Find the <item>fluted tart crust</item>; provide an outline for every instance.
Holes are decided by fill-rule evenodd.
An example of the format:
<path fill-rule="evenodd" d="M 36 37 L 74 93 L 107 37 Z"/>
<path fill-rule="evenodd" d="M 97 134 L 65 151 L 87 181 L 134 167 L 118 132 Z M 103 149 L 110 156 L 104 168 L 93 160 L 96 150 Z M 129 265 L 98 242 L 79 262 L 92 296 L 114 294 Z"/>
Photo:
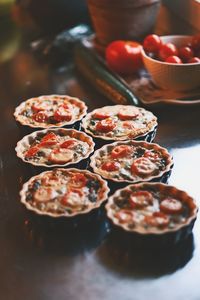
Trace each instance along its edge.
<path fill-rule="evenodd" d="M 107 200 L 109 189 L 106 182 L 101 177 L 86 170 L 80 170 L 73 168 L 65 169 L 60 168 L 44 172 L 36 176 L 32 177 L 29 181 L 24 184 L 20 194 L 21 198 L 21 202 L 25 205 L 27 209 L 32 211 L 40 215 L 46 215 L 52 217 L 71 217 L 76 215 L 85 214 L 100 207 L 103 202 Z"/>
<path fill-rule="evenodd" d="M 46 128 L 61 127 L 71 125 L 77 121 L 81 120 L 85 116 L 87 111 L 87 107 L 84 102 L 77 98 L 66 95 L 45 95 L 37 97 L 31 98 L 23 102 L 15 109 L 14 116 L 16 120 L 22 125 L 26 125 L 32 128 Z"/>
<path fill-rule="evenodd" d="M 91 137 L 84 133 L 73 129 L 58 128 L 60 129 L 48 129 L 34 132 L 28 135 L 27 135 L 18 142 L 15 151 L 16 149 L 17 156 L 25 162 L 29 163 L 36 166 L 50 167 L 59 166 L 66 166 L 77 163 L 86 158 L 94 151 L 94 143 Z"/>

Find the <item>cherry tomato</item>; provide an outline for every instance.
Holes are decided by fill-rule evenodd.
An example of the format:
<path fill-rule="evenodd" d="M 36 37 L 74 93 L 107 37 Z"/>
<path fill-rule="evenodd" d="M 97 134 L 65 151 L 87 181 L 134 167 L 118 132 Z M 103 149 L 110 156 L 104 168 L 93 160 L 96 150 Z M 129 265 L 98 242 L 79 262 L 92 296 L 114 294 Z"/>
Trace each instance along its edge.
<path fill-rule="evenodd" d="M 129 202 L 132 208 L 142 208 L 152 204 L 153 202 L 153 197 L 151 193 L 147 191 L 137 191 L 135 192 L 134 192 L 130 195 Z"/>
<path fill-rule="evenodd" d="M 59 122 L 66 121 L 70 121 L 72 118 L 72 114 L 68 106 L 64 104 L 64 105 L 59 106 L 55 112 L 54 113 L 54 119 Z"/>
<path fill-rule="evenodd" d="M 123 74 L 131 74 L 137 71 L 141 68 L 142 64 L 142 58 L 141 54 L 142 46 L 138 43 L 133 41 L 129 41 L 117 40 L 118 41 L 111 42 L 106 49 L 105 54 L 106 59 L 107 63 L 110 68 L 118 73 Z"/>
<path fill-rule="evenodd" d="M 133 108 L 122 109 L 118 114 L 119 119 L 124 120 L 128 120 L 137 118 L 139 115 L 139 109 L 135 107 L 131 107 Z"/>
<path fill-rule="evenodd" d="M 39 150 L 39 147 L 38 146 L 34 146 L 30 148 L 29 148 L 26 153 L 25 156 L 25 158 L 30 158 L 36 155 Z"/>
<path fill-rule="evenodd" d="M 105 119 L 101 121 L 99 121 L 96 125 L 95 129 L 98 131 L 102 132 L 106 132 L 104 133 L 112 131 L 116 126 L 116 124 L 112 118 L 108 118 L 106 119 Z"/>
<path fill-rule="evenodd" d="M 42 138 L 40 143 L 39 146 L 40 147 L 44 147 L 56 145 L 58 142 L 58 137 L 52 132 L 46 135 Z"/>
<path fill-rule="evenodd" d="M 178 214 L 182 211 L 183 207 L 181 202 L 179 200 L 172 198 L 167 198 L 163 200 L 160 204 L 160 210 L 164 212 L 164 213 L 171 214 Z"/>
<path fill-rule="evenodd" d="M 111 117 L 112 113 L 111 115 L 111 112 L 103 112 L 99 111 L 101 112 L 95 112 L 92 116 L 93 118 L 102 120 L 107 118 Z"/>
<path fill-rule="evenodd" d="M 162 61 L 166 61 L 166 59 L 170 56 L 176 56 L 178 55 L 178 51 L 176 46 L 175 45 L 171 43 L 166 43 L 168 44 L 163 44 L 160 49 L 159 52 L 159 57 Z"/>
<path fill-rule="evenodd" d="M 179 56 L 183 62 L 186 62 L 190 60 L 194 55 L 194 53 L 192 49 L 190 48 L 192 47 L 185 46 L 180 48 L 179 48 L 178 52 Z"/>
<path fill-rule="evenodd" d="M 57 140 L 58 138 L 55 133 L 51 132 L 47 134 L 41 139 L 41 142 L 45 142 L 51 140 Z"/>
<path fill-rule="evenodd" d="M 61 144 L 60 143 L 60 148 L 69 148 L 73 147 L 76 143 L 76 142 L 77 141 L 71 139 L 67 140 Z"/>
<path fill-rule="evenodd" d="M 73 188 L 69 188 L 66 194 L 62 197 L 61 202 L 61 203 L 63 206 L 78 207 L 82 205 L 82 201 L 79 199 L 83 197 L 83 192 L 80 190 Z"/>
<path fill-rule="evenodd" d="M 187 62 L 190 63 L 200 63 L 200 58 L 198 57 L 194 57 L 192 58 Z"/>
<path fill-rule="evenodd" d="M 147 150 L 147 152 L 146 150 L 143 156 L 147 158 L 152 161 L 156 161 L 160 159 L 160 157 L 158 153 L 150 151 L 151 150 Z"/>
<path fill-rule="evenodd" d="M 48 104 L 45 102 L 41 102 L 37 103 L 38 102 L 34 103 L 31 107 L 32 111 L 36 113 L 40 111 L 42 111 L 48 109 Z"/>
<path fill-rule="evenodd" d="M 48 158 L 50 161 L 56 164 L 62 164 L 67 163 L 67 162 L 72 160 L 74 155 L 73 151 L 68 149 L 62 148 L 63 149 L 59 148 L 57 148 L 52 151 L 51 152 Z"/>
<path fill-rule="evenodd" d="M 134 129 L 134 125 L 133 122 L 129 121 L 126 121 L 122 123 L 122 126 L 125 128 L 130 129 Z"/>
<path fill-rule="evenodd" d="M 48 115 L 43 111 L 39 111 L 39 112 L 34 114 L 32 118 L 37 122 L 39 123 L 43 123 L 47 121 L 48 119 Z"/>
<path fill-rule="evenodd" d="M 157 168 L 157 166 L 147 158 L 143 157 L 139 157 L 141 158 L 136 158 L 131 167 L 131 172 L 134 174 L 146 176 L 151 175 Z"/>
<path fill-rule="evenodd" d="M 133 222 L 134 218 L 133 219 L 133 214 L 132 212 L 128 210 L 123 209 L 115 213 L 115 217 L 119 220 L 120 223 L 129 223 Z"/>
<path fill-rule="evenodd" d="M 177 56 L 173 55 L 174 56 L 169 56 L 165 61 L 165 62 L 175 64 L 182 64 L 182 60 Z"/>
<path fill-rule="evenodd" d="M 145 38 L 143 43 L 143 47 L 146 52 L 158 53 L 158 52 L 160 49 L 162 45 L 162 42 L 159 36 L 155 34 L 150 34 L 152 35 L 149 35 Z"/>
<path fill-rule="evenodd" d="M 79 188 L 85 187 L 87 182 L 87 179 L 84 174 L 80 173 L 77 173 L 73 175 L 70 181 L 70 186 L 76 187 Z"/>
<path fill-rule="evenodd" d="M 112 161 L 108 162 L 104 162 L 101 166 L 101 169 L 106 171 L 111 172 L 119 170 L 120 166 L 120 164 L 116 162 Z"/>
<path fill-rule="evenodd" d="M 198 35 L 193 36 L 191 43 L 192 47 L 195 51 L 198 50 L 200 50 L 200 34 L 196 34 Z"/>
<path fill-rule="evenodd" d="M 152 216 L 147 216 L 144 218 L 144 222 L 148 225 L 155 227 L 164 227 L 168 226 L 169 222 L 170 221 L 168 216 L 161 212 L 154 212 Z"/>
<path fill-rule="evenodd" d="M 116 158 L 121 158 L 125 157 L 130 156 L 133 151 L 132 147 L 128 145 L 121 145 L 114 147 L 111 152 L 111 157 L 115 159 Z"/>

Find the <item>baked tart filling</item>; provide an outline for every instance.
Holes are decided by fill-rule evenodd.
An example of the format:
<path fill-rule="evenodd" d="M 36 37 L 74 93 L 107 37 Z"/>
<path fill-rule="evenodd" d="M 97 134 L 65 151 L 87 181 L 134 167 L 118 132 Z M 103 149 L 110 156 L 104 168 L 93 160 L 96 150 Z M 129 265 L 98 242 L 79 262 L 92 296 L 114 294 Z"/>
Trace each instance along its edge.
<path fill-rule="evenodd" d="M 136 232 L 142 234 L 148 234 L 152 233 L 156 234 L 160 234 L 172 231 L 176 231 L 185 226 L 190 224 L 196 217 L 197 211 L 197 207 L 193 199 L 186 193 L 166 184 L 158 183 L 142 183 L 140 184 L 130 185 L 123 189 L 116 191 L 113 196 L 110 197 L 106 206 L 107 214 L 114 224 L 121 227 L 127 231 Z"/>
<path fill-rule="evenodd" d="M 124 140 L 137 138 L 152 131 L 156 129 L 157 123 L 157 119 L 152 113 L 148 111 L 143 108 L 137 107 L 130 105 L 115 105 L 111 106 L 107 106 L 100 108 L 96 109 L 87 115 L 82 121 L 82 125 L 85 131 L 95 137 L 100 138 L 106 140 Z"/>
<path fill-rule="evenodd" d="M 37 131 L 26 136 L 23 139 L 19 141 L 16 148 L 17 156 L 26 162 L 33 164 L 33 165 L 46 166 L 68 165 L 69 164 L 76 163 L 86 158 L 93 152 L 94 148 L 94 144 L 91 137 L 82 132 L 72 129 L 67 129 L 62 128 L 58 129 L 51 129 L 47 130 Z"/>
<path fill-rule="evenodd" d="M 64 95 L 44 95 L 46 96 L 35 97 L 21 103 L 16 109 L 14 115 L 16 120 L 22 124 L 22 125 L 26 125 L 31 127 L 40 128 L 61 127 L 66 125 L 70 125 L 81 119 L 85 115 L 87 111 L 87 107 L 84 102 L 76 98 Z"/>
<path fill-rule="evenodd" d="M 171 156 L 167 150 L 157 144 L 144 142 L 134 141 L 123 141 L 105 145 L 101 148 L 95 151 L 95 152 L 91 158 L 91 167 L 93 168 L 94 172 L 109 180 L 121 182 L 132 182 L 149 181 L 161 177 L 170 171 L 173 165 L 173 160 Z"/>
<path fill-rule="evenodd" d="M 107 195 L 109 191 L 107 184 L 101 177 L 88 171 L 75 169 L 64 169 L 60 168 L 45 172 L 31 178 L 28 182 L 24 184 L 20 193 L 21 197 L 21 202 L 30 210 L 34 211 L 39 214 L 53 216 L 51 217 L 70 216 L 86 213 L 93 209 L 98 207 L 107 199 Z"/>

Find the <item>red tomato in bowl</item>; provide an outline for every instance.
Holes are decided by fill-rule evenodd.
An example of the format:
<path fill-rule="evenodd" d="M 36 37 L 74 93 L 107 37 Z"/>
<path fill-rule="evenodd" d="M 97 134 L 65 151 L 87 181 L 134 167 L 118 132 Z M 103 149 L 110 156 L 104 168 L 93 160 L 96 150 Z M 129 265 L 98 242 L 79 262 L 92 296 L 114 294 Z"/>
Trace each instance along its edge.
<path fill-rule="evenodd" d="M 180 48 L 179 47 L 178 54 L 179 52 L 179 57 L 181 58 L 183 62 L 186 62 L 190 60 L 194 55 L 194 53 L 192 49 L 190 48 L 192 47 L 184 46 Z"/>
<path fill-rule="evenodd" d="M 107 47 L 105 53 L 106 61 L 109 67 L 114 71 L 120 74 L 124 74 L 128 75 L 133 73 L 139 70 L 142 66 L 142 58 L 141 54 L 142 46 L 138 43 L 134 41 L 130 41 L 116 40 L 118 41 L 111 42 Z"/>
<path fill-rule="evenodd" d="M 151 52 L 156 54 L 160 49 L 162 45 L 162 42 L 159 36 L 155 34 L 150 34 L 152 35 L 148 35 L 144 40 L 143 43 L 143 47 L 146 52 Z"/>
<path fill-rule="evenodd" d="M 182 60 L 177 56 L 170 56 L 164 61 L 166 62 L 176 64 L 182 64 Z"/>
<path fill-rule="evenodd" d="M 166 43 L 165 45 L 164 43 L 160 49 L 159 53 L 159 57 L 162 61 L 166 61 L 166 59 L 170 56 L 177 56 L 178 54 L 178 50 L 176 46 L 174 44 L 170 43 Z"/>
<path fill-rule="evenodd" d="M 189 63 L 200 63 L 200 58 L 196 57 L 191 58 L 188 62 Z"/>

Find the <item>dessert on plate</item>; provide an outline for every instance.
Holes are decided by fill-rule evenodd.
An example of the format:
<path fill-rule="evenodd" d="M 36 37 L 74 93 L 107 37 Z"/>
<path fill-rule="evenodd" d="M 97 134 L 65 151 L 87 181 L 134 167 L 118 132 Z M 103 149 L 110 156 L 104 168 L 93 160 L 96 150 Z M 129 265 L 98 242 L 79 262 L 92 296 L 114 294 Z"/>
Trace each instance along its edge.
<path fill-rule="evenodd" d="M 106 200 L 109 190 L 106 181 L 101 178 L 100 176 L 85 170 L 80 170 L 73 168 L 66 169 L 62 168 L 58 168 L 50 171 L 43 172 L 38 175 L 33 177 L 24 184 L 20 193 L 21 201 L 27 209 L 32 211 L 40 215 L 44 215 L 57 218 L 58 217 L 72 217 L 77 215 L 89 213 L 91 211 L 100 207 L 102 203 Z"/>
<path fill-rule="evenodd" d="M 58 128 L 54 129 L 47 129 L 39 131 L 36 131 L 28 135 L 27 135 L 18 142 L 15 151 L 16 149 L 17 156 L 25 162 L 29 163 L 36 166 L 50 167 L 57 166 L 66 166 L 77 163 L 86 158 L 93 152 L 94 148 L 94 143 L 91 137 L 84 133 L 73 129 Z"/>

